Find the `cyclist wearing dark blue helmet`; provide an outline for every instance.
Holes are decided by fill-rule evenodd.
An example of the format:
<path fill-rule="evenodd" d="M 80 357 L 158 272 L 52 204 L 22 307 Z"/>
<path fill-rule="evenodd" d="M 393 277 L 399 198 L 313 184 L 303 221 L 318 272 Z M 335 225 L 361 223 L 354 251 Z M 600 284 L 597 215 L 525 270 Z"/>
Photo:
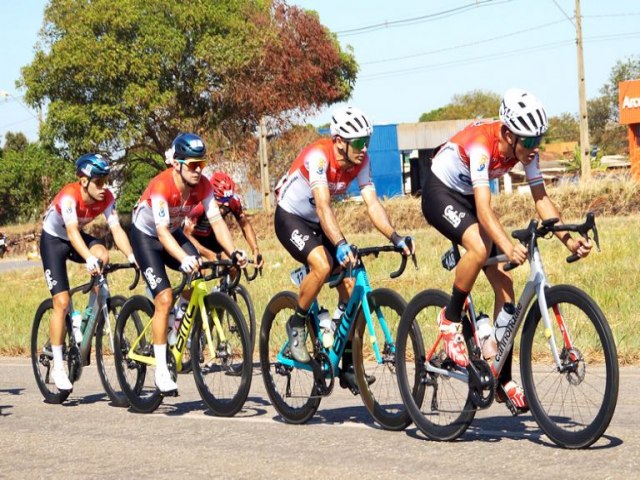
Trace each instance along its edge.
<path fill-rule="evenodd" d="M 201 173 L 206 164 L 206 148 L 201 138 L 191 132 L 178 135 L 165 155 L 172 166 L 152 179 L 143 193 L 134 210 L 131 236 L 135 254 L 148 287 L 154 297 L 153 334 L 154 355 L 156 359 L 155 383 L 160 392 L 167 393 L 177 391 L 177 385 L 169 372 L 166 360 L 166 354 L 169 313 L 173 305 L 173 297 L 166 267 L 188 273 L 198 269 L 200 261 L 197 250 L 184 234 L 182 227 L 185 216 L 196 206 L 201 204 L 217 239 L 225 253 L 241 265 L 246 264 L 246 255 L 235 248 L 231 235 L 216 203 L 211 183 Z M 186 291 L 181 301 L 185 302 L 190 292 Z"/>
<path fill-rule="evenodd" d="M 109 254 L 103 242 L 81 230 L 99 215 L 104 214 L 117 247 L 128 257 L 131 263 L 135 261 L 128 238 L 121 226 L 114 205 L 115 200 L 113 194 L 107 189 L 108 177 L 110 168 L 108 160 L 100 154 L 91 153 L 80 156 L 76 162 L 76 170 L 79 180 L 64 186 L 53 200 L 44 217 L 43 230 L 40 242 L 40 251 L 47 284 L 53 298 L 53 312 L 50 324 L 50 335 L 54 364 L 51 376 L 58 390 L 71 390 L 72 386 L 64 368 L 62 348 L 65 331 L 64 319 L 70 304 L 69 284 L 65 261 L 69 259 L 77 263 L 86 263 L 87 270 L 93 275 L 99 274 L 101 268 L 100 261 L 104 266 L 109 260 Z"/>

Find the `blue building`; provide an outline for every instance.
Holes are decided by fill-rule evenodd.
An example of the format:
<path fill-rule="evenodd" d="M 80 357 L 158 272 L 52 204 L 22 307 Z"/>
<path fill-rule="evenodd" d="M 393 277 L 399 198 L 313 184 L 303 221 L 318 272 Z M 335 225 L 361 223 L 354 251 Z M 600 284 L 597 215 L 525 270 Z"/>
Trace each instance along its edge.
<path fill-rule="evenodd" d="M 371 174 L 378 196 L 389 198 L 403 194 L 402 183 L 403 176 L 402 171 L 402 159 L 399 152 L 398 143 L 397 126 L 394 124 L 390 125 L 374 125 L 370 144 L 368 150 L 371 166 Z M 346 194 L 350 196 L 359 195 L 359 187 L 354 181 L 349 187 Z M 323 135 L 329 135 L 329 129 L 322 129 L 318 132 Z"/>

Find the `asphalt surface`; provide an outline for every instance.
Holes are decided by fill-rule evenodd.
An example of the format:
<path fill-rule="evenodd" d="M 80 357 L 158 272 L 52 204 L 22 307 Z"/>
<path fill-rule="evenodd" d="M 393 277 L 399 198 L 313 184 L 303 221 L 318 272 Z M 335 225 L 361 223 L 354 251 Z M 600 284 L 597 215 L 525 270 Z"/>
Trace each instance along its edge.
<path fill-rule="evenodd" d="M 640 367 L 621 368 L 620 393 L 616 412 L 607 433 L 588 450 L 571 451 L 558 448 L 544 436 L 529 414 L 513 418 L 504 406 L 496 404 L 478 414 L 472 425 L 459 441 L 447 443 L 430 442 L 412 426 L 403 432 L 383 431 L 373 422 L 359 399 L 339 388 L 323 400 L 315 417 L 307 425 L 297 426 L 284 424 L 269 403 L 258 367 L 255 367 L 250 396 L 242 411 L 232 419 L 218 418 L 207 412 L 190 375 L 179 376 L 180 397 L 166 399 L 155 413 L 144 415 L 111 406 L 102 390 L 95 366 L 87 367 L 69 399 L 62 405 L 45 404 L 34 381 L 29 358 L 2 357 L 0 364 L 0 478 L 168 478 L 187 475 L 191 478 L 259 479 L 268 478 L 388 478 L 397 479 L 430 478 L 534 478 L 621 479 L 640 478 Z"/>
<path fill-rule="evenodd" d="M 6 272 L 14 270 L 29 268 L 42 268 L 42 264 L 40 260 L 14 260 L 2 259 L 0 262 L 0 272 Z"/>

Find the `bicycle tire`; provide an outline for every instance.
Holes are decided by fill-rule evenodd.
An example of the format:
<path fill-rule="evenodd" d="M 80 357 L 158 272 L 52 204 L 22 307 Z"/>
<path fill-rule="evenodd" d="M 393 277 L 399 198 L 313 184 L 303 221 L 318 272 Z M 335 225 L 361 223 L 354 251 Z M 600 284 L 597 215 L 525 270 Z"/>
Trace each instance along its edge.
<path fill-rule="evenodd" d="M 289 291 L 283 291 L 272 297 L 266 307 L 261 321 L 260 338 L 260 360 L 263 379 L 267 393 L 275 409 L 287 423 L 296 424 L 301 424 L 305 423 L 314 416 L 320 404 L 321 398 L 314 395 L 316 390 L 314 377 L 312 372 L 283 365 L 277 361 L 277 356 L 287 340 L 286 323 L 295 310 L 297 303 L 297 295 Z M 308 339 L 307 346 L 311 352 L 314 333 L 307 322 Z"/>
<path fill-rule="evenodd" d="M 243 284 L 238 284 L 233 290 L 230 295 L 238 305 L 246 321 L 250 336 L 250 343 L 252 355 L 255 350 L 255 342 L 257 331 L 255 309 L 250 295 L 247 288 Z M 242 302 L 237 298 L 241 296 Z"/>
<path fill-rule="evenodd" d="M 546 338 L 538 302 L 529 310 L 521 339 L 521 373 L 524 391 L 534 418 L 546 435 L 555 443 L 566 448 L 585 448 L 593 444 L 604 434 L 613 416 L 617 401 L 619 382 L 619 371 L 615 342 L 606 318 L 595 301 L 580 289 L 566 284 L 545 288 L 545 296 L 553 327 L 553 336 L 562 348 L 562 335 L 556 324 L 553 307 L 559 307 L 574 348 L 572 352 L 559 348 L 560 355 L 568 368 L 567 372 L 559 372 L 551 355 Z"/>
<path fill-rule="evenodd" d="M 31 336 L 31 346 L 30 353 L 34 375 L 38 387 L 47 403 L 60 404 L 67 399 L 72 391 L 59 391 L 50 378 L 50 373 L 53 367 L 53 358 L 50 350 L 49 331 L 50 317 L 53 312 L 53 304 L 52 299 L 47 299 L 39 305 L 33 320 Z M 70 330 L 68 327 L 65 335 L 65 343 L 63 346 L 63 356 L 67 360 L 71 339 L 69 333 Z M 72 382 L 72 375 L 69 375 L 68 361 L 64 361 L 67 366 L 67 372 Z M 65 321 L 67 328 L 71 322 L 65 317 Z"/>
<path fill-rule="evenodd" d="M 243 316 L 237 304 L 227 295 L 216 292 L 207 295 L 204 299 L 205 307 L 210 319 L 217 314 L 227 342 L 222 343 L 212 322 L 211 336 L 214 344 L 215 352 L 207 352 L 208 346 L 202 317 L 199 313 L 194 320 L 193 331 L 193 339 L 191 343 L 191 357 L 195 382 L 202 399 L 213 413 L 219 416 L 228 417 L 235 415 L 243 406 L 248 396 L 252 378 L 252 359 L 249 332 Z"/>
<path fill-rule="evenodd" d="M 374 419 L 385 429 L 396 431 L 400 431 L 404 429 L 411 423 L 411 419 L 402 400 L 396 374 L 396 362 L 395 339 L 399 322 L 407 302 L 395 291 L 385 288 L 380 288 L 368 293 L 368 300 L 371 311 L 376 342 L 383 358 L 382 363 L 378 363 L 372 349 L 371 337 L 362 306 L 358 311 L 353 339 L 353 359 L 356 378 L 362 399 L 367 409 Z M 391 342 L 386 341 L 377 313 L 380 313 L 392 337 Z M 376 381 L 369 385 L 365 375 L 372 375 Z M 416 336 L 411 332 L 412 343 L 416 341 Z M 414 389 L 414 394 L 419 394 L 418 389 Z"/>
<path fill-rule="evenodd" d="M 120 387 L 115 367 L 115 357 L 114 353 L 116 320 L 126 300 L 124 296 L 118 295 L 107 298 L 107 306 L 109 314 L 109 321 L 106 322 L 101 310 L 95 333 L 95 353 L 98 372 L 102 385 L 110 400 L 112 405 L 118 407 L 128 407 L 129 403 L 127 398 Z"/>
<path fill-rule="evenodd" d="M 462 436 L 473 420 L 476 412 L 471 401 L 468 383 L 449 377 L 444 377 L 437 373 L 429 373 L 425 370 L 427 350 L 434 344 L 439 333 L 437 317 L 442 307 L 449 303 L 449 295 L 439 290 L 428 289 L 418 293 L 408 304 L 401 318 L 396 343 L 398 380 L 403 401 L 416 427 L 431 440 L 450 441 Z M 419 347 L 418 351 L 408 351 L 408 339 L 412 330 L 419 340 L 412 345 Z M 444 352 L 436 352 L 429 361 L 443 368 L 442 361 Z M 415 384 L 420 384 L 424 390 L 422 395 L 414 396 Z"/>
<path fill-rule="evenodd" d="M 149 370 L 149 365 L 127 358 L 131 343 L 137 339 L 154 313 L 154 306 L 150 299 L 141 295 L 136 295 L 129 298 L 124 304 L 116 322 L 115 341 L 115 352 L 116 372 L 120 386 L 128 401 L 132 410 L 141 413 L 150 413 L 157 409 L 162 401 L 162 396 L 155 386 L 154 376 Z M 154 357 L 151 329 L 148 329 L 145 337 L 137 346 L 137 353 L 150 357 Z M 168 348 L 168 355 L 172 355 Z"/>

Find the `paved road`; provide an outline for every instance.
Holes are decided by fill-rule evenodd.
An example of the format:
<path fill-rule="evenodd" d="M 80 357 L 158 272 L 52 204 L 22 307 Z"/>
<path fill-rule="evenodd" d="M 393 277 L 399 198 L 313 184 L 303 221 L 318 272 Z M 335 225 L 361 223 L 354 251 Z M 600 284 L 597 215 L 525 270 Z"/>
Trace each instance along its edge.
<path fill-rule="evenodd" d="M 0 478 L 168 478 L 187 474 L 193 478 L 259 479 L 268 478 L 383 478 L 387 479 L 438 478 L 540 478 L 619 479 L 640 478 L 640 367 L 629 367 L 621 369 L 621 388 L 617 411 L 605 436 L 588 451 L 568 451 L 557 448 L 540 432 L 530 415 L 512 418 L 501 404 L 480 413 L 462 440 L 450 443 L 427 442 L 413 427 L 398 433 L 383 431 L 373 424 L 359 399 L 340 389 L 323 401 L 317 414 L 309 424 L 301 426 L 283 425 L 269 403 L 258 370 L 254 373 L 251 394 L 243 410 L 233 419 L 217 418 L 207 413 L 190 376 L 179 377 L 181 397 L 168 399 L 154 414 L 142 415 L 110 406 L 101 388 L 95 367 L 87 368 L 67 403 L 60 405 L 45 405 L 35 383 L 28 358 L 4 358 L 0 362 Z"/>
<path fill-rule="evenodd" d="M 15 270 L 27 268 L 42 268 L 42 264 L 40 260 L 31 260 L 33 261 L 25 260 L 10 260 L 4 259 L 0 261 L 0 272 L 10 271 Z"/>

